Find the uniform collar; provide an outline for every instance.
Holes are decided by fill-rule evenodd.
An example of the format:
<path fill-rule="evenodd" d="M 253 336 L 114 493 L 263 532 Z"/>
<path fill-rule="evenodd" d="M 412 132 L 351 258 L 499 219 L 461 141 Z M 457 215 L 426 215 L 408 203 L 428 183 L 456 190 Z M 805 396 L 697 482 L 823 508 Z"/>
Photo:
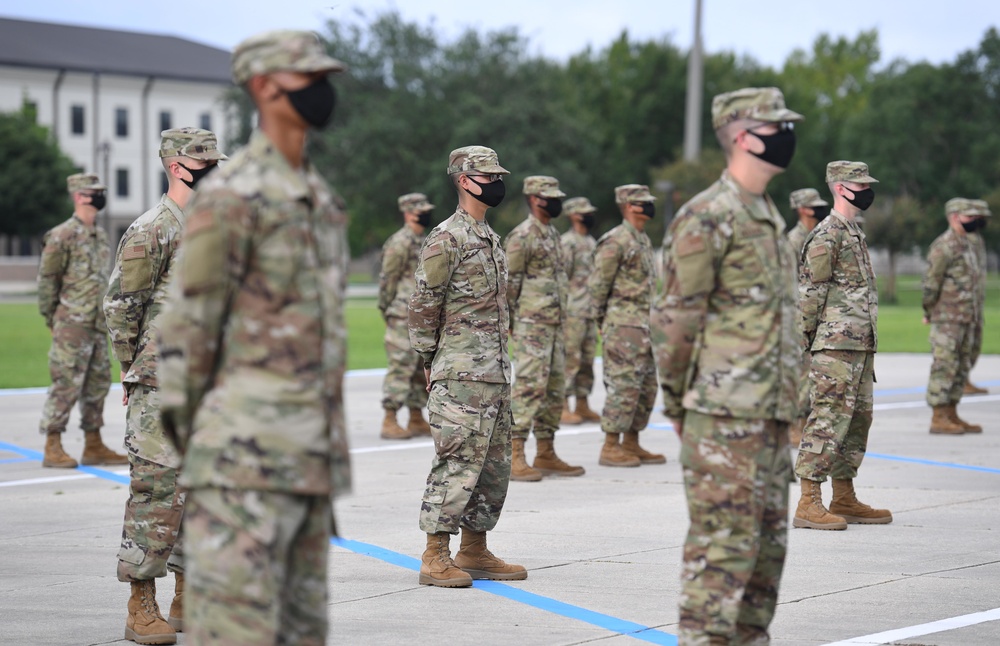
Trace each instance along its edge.
<path fill-rule="evenodd" d="M 830 214 L 836 217 L 842 222 L 843 222 L 851 234 L 864 240 L 866 237 L 861 227 L 857 224 L 856 220 L 849 219 L 835 209 L 832 209 Z"/>
<path fill-rule="evenodd" d="M 263 131 L 256 129 L 252 134 L 247 146 L 253 157 L 262 159 L 265 165 L 279 175 L 283 188 L 289 197 L 294 200 L 303 199 L 311 201 L 313 197 L 310 182 L 313 171 L 312 166 L 308 159 L 304 159 L 302 168 L 298 170 L 291 167 L 284 156 L 271 141 Z"/>
<path fill-rule="evenodd" d="M 166 207 L 180 223 L 184 223 L 186 215 L 181 207 L 171 198 L 166 193 L 161 198 L 160 204 Z"/>
<path fill-rule="evenodd" d="M 722 173 L 720 180 L 727 189 L 732 192 L 750 216 L 756 220 L 770 223 L 778 231 L 783 231 L 786 225 L 779 215 L 771 199 L 767 193 L 755 194 L 745 189 L 734 179 L 726 168 Z M 760 212 L 761 199 L 768 206 L 766 212 Z"/>

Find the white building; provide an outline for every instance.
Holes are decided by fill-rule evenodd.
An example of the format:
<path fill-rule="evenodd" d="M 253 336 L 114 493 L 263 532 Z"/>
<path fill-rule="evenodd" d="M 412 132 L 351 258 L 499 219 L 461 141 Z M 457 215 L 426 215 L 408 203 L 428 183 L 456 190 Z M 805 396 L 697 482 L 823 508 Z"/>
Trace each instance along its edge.
<path fill-rule="evenodd" d="M 172 127 L 193 126 L 214 130 L 224 147 L 226 139 L 222 92 L 231 86 L 230 52 L 177 37 L 0 18 L 0 112 L 18 111 L 25 99 L 34 106 L 39 123 L 50 128 L 62 150 L 85 172 L 96 172 L 109 188 L 106 224 L 115 243 L 130 223 L 157 201 L 164 190 L 166 179 L 157 156 L 161 130 Z M 37 254 L 37 240 L 32 248 Z"/>

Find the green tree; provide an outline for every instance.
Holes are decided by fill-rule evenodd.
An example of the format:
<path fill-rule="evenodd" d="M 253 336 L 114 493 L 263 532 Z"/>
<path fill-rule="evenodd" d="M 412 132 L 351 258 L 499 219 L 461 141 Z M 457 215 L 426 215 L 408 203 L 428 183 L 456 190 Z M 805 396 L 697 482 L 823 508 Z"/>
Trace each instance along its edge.
<path fill-rule="evenodd" d="M 0 158 L 0 232 L 9 236 L 29 237 L 39 234 L 68 217 L 72 207 L 66 191 L 66 177 L 76 171 L 74 164 L 58 147 L 48 129 L 37 124 L 34 109 L 26 100 L 19 111 L 0 114 L 0 150 L 4 151 Z M 8 248 L 7 253 L 13 253 L 14 249 Z"/>
<path fill-rule="evenodd" d="M 884 292 L 879 294 L 879 301 L 892 304 L 898 302 L 896 286 L 896 265 L 899 254 L 913 252 L 923 240 L 937 235 L 940 231 L 933 228 L 933 221 L 921 203 L 912 197 L 905 195 L 898 197 L 880 197 L 865 215 L 864 229 L 872 247 L 883 249 L 888 253 L 888 271 Z"/>

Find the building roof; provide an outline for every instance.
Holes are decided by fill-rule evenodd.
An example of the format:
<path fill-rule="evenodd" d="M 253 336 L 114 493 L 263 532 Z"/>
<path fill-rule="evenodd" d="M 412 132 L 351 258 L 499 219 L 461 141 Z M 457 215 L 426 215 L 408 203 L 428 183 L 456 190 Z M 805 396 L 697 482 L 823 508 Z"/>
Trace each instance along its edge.
<path fill-rule="evenodd" d="M 218 48 L 172 36 L 87 27 L 71 25 L 0 18 L 0 65 L 114 74 L 216 83 L 230 83 L 230 52 Z"/>

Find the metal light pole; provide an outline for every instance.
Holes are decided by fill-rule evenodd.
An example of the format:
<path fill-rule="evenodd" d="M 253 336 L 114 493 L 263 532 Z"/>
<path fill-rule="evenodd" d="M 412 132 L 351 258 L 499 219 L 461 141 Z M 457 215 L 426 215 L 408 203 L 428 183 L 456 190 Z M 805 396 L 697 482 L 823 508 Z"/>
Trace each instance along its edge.
<path fill-rule="evenodd" d="M 103 164 L 103 181 L 108 188 L 107 202 L 103 212 L 103 226 L 110 241 L 112 238 L 111 225 L 110 220 L 111 184 L 109 172 L 109 164 L 111 148 L 111 144 L 106 140 L 98 146 L 98 151 L 102 158 Z"/>
<path fill-rule="evenodd" d="M 684 148 L 684 161 L 689 162 L 696 162 L 700 156 L 701 115 L 703 88 L 703 68 L 701 28 L 702 0 L 695 0 L 694 35 L 693 42 L 689 55 L 686 100 Z"/>

